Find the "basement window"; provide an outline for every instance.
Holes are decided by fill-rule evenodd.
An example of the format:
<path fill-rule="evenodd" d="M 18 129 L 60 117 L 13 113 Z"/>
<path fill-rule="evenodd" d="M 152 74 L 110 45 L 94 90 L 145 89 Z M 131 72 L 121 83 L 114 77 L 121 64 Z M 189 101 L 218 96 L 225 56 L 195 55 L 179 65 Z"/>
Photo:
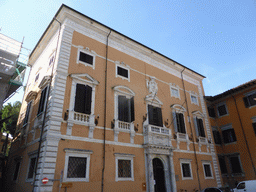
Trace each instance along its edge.
<path fill-rule="evenodd" d="M 130 81 L 130 71 L 129 67 L 122 65 L 116 64 L 116 77 L 121 77 L 119 78 L 125 79 L 129 81 Z"/>

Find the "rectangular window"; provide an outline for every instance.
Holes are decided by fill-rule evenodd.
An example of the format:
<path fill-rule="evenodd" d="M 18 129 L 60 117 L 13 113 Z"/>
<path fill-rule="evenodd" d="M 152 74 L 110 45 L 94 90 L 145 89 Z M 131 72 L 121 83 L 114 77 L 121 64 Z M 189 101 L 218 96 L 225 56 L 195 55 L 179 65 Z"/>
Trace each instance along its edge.
<path fill-rule="evenodd" d="M 69 157 L 68 164 L 67 178 L 85 178 L 86 176 L 86 170 L 87 158 L 85 157 Z"/>
<path fill-rule="evenodd" d="M 122 95 L 118 95 L 118 120 L 126 122 L 133 122 L 135 120 L 134 111 L 134 97 L 130 98 L 126 98 L 128 97 Z"/>
<path fill-rule="evenodd" d="M 163 126 L 162 117 L 162 113 L 161 108 L 150 105 L 148 105 L 148 112 L 149 120 L 149 124 L 162 127 Z"/>
<path fill-rule="evenodd" d="M 223 138 L 225 144 L 235 142 L 237 141 L 235 133 L 233 128 L 229 128 L 229 129 L 222 130 L 222 134 Z"/>
<path fill-rule="evenodd" d="M 37 82 L 39 78 L 39 73 L 38 73 L 35 78 L 35 82 Z"/>
<path fill-rule="evenodd" d="M 242 170 L 241 164 L 240 161 L 239 156 L 232 156 L 228 157 L 229 159 L 229 160 L 231 167 L 231 171 L 233 174 L 242 173 L 243 173 Z"/>
<path fill-rule="evenodd" d="M 127 78 L 129 77 L 128 74 L 128 70 L 124 68 L 117 66 L 117 74 L 120 76 Z"/>
<path fill-rule="evenodd" d="M 30 156 L 29 167 L 27 176 L 27 180 L 30 180 L 34 178 L 35 167 L 36 163 L 36 158 L 37 157 L 33 156 L 31 158 Z"/>
<path fill-rule="evenodd" d="M 176 118 L 177 128 L 177 132 L 182 133 L 186 133 L 185 126 L 184 117 L 183 113 L 176 113 Z"/>
<path fill-rule="evenodd" d="M 45 110 L 46 100 L 46 96 L 48 87 L 46 87 L 42 90 L 39 104 L 38 111 L 37 115 L 39 115 Z"/>
<path fill-rule="evenodd" d="M 213 118 L 217 117 L 216 116 L 214 107 L 207 107 L 209 116 Z"/>
<path fill-rule="evenodd" d="M 18 177 L 19 170 L 20 168 L 20 163 L 21 165 L 20 159 L 19 161 L 15 161 L 16 163 L 14 172 L 13 177 L 13 181 L 17 181 Z"/>
<path fill-rule="evenodd" d="M 256 134 L 256 122 L 252 123 L 252 125 L 254 130 L 255 136 Z"/>
<path fill-rule="evenodd" d="M 90 114 L 91 114 L 91 110 L 92 92 L 92 87 L 88 86 L 89 85 L 80 84 L 76 84 L 76 88 L 75 103 L 74 111 L 79 113 Z"/>
<path fill-rule="evenodd" d="M 177 88 L 171 87 L 171 96 L 173 97 L 180 98 L 179 93 L 179 89 Z"/>
<path fill-rule="evenodd" d="M 79 57 L 79 61 L 81 61 L 87 64 L 93 65 L 93 56 L 90 55 L 80 51 Z"/>
<path fill-rule="evenodd" d="M 256 105 L 256 92 L 253 93 L 243 98 L 246 109 L 247 108 L 251 106 L 252 106 Z"/>
<path fill-rule="evenodd" d="M 49 66 L 51 66 L 53 64 L 54 60 L 54 53 L 53 53 L 49 60 Z"/>
<path fill-rule="evenodd" d="M 196 117 L 196 120 L 198 132 L 198 136 L 203 137 L 205 137 L 205 133 L 204 129 L 203 120 Z"/>
<path fill-rule="evenodd" d="M 181 172 L 182 176 L 182 180 L 188 180 L 193 179 L 192 171 L 191 166 L 191 160 L 189 159 L 180 159 Z"/>
<path fill-rule="evenodd" d="M 218 158 L 221 171 L 222 174 L 227 174 L 228 173 L 226 165 L 225 158 L 223 156 L 219 156 Z"/>
<path fill-rule="evenodd" d="M 220 117 L 228 114 L 227 109 L 225 104 L 222 104 L 217 107 L 218 115 Z"/>
<path fill-rule="evenodd" d="M 133 161 L 134 155 L 131 154 L 115 153 L 116 169 L 116 181 L 134 181 L 133 163 Z"/>
<path fill-rule="evenodd" d="M 191 95 L 191 102 L 194 104 L 198 104 L 198 101 L 197 96 L 193 95 Z"/>
<path fill-rule="evenodd" d="M 23 125 L 24 126 L 28 123 L 30 112 L 32 101 L 30 101 L 27 105 L 26 113 L 25 116 L 24 120 Z"/>
<path fill-rule="evenodd" d="M 118 177 L 121 178 L 130 178 L 131 176 L 131 160 L 120 160 L 122 159 L 118 160 Z"/>
<path fill-rule="evenodd" d="M 222 143 L 221 140 L 221 136 L 219 131 L 217 130 L 213 130 L 213 135 L 215 143 L 216 144 L 221 144 Z"/>
<path fill-rule="evenodd" d="M 75 182 L 82 181 L 89 182 L 89 175 L 90 159 L 90 155 L 94 152 L 90 150 L 79 149 L 65 148 L 64 150 L 66 154 L 65 155 L 65 162 L 63 178 L 64 182 L 74 181 Z"/>
<path fill-rule="evenodd" d="M 204 174 L 206 179 L 213 179 L 212 171 L 211 166 L 211 164 L 209 163 L 203 162 Z"/>
<path fill-rule="evenodd" d="M 239 174 L 243 173 L 242 170 L 241 164 L 240 162 L 239 155 L 235 155 L 237 156 L 230 156 L 228 157 L 231 167 L 231 172 L 234 174 Z"/>
<path fill-rule="evenodd" d="M 183 177 L 191 177 L 190 166 L 190 164 L 188 163 L 182 163 L 182 169 Z"/>

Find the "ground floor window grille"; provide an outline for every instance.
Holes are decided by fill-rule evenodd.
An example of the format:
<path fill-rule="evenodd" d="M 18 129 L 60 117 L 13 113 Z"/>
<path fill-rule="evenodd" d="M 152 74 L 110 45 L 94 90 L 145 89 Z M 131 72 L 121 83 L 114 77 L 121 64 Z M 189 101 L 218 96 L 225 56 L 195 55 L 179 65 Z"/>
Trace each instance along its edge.
<path fill-rule="evenodd" d="M 68 167 L 67 178 L 85 178 L 86 176 L 86 170 L 87 158 L 79 157 L 69 157 Z"/>
<path fill-rule="evenodd" d="M 118 177 L 123 178 L 127 178 L 131 177 L 131 161 L 129 160 L 118 160 Z"/>

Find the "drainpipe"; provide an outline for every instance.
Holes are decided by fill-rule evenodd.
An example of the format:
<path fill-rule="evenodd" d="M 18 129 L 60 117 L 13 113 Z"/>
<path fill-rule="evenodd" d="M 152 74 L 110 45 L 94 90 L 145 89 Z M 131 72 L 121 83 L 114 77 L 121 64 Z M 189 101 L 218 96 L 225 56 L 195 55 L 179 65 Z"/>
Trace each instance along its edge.
<path fill-rule="evenodd" d="M 256 171 L 253 161 L 251 153 L 249 148 L 249 144 L 248 144 L 244 129 L 241 118 L 238 108 L 236 100 L 232 93 L 231 94 L 231 95 L 233 98 L 236 108 L 236 109 L 238 116 L 241 128 L 242 128 L 243 136 L 246 144 L 246 148 L 247 148 L 250 159 L 254 172 L 255 176 L 253 177 L 256 178 Z"/>
<path fill-rule="evenodd" d="M 196 162 L 197 172 L 198 183 L 199 187 L 199 191 L 201 191 L 201 187 L 199 175 L 198 169 L 199 171 L 198 161 L 196 153 L 195 143 L 194 142 L 194 138 L 192 130 L 191 119 L 189 112 L 189 110 L 187 100 L 185 89 L 185 86 L 183 77 L 183 73 L 185 69 L 185 68 L 181 71 L 181 75 L 183 87 L 184 92 L 185 100 L 187 111 L 189 118 L 189 123 L 191 134 L 192 139 L 193 143 L 194 154 Z"/>
<path fill-rule="evenodd" d="M 102 174 L 101 191 L 102 192 L 104 191 L 104 178 L 105 164 L 106 146 L 106 117 L 107 111 L 106 109 L 107 105 L 106 107 L 107 91 L 107 75 L 108 61 L 107 63 L 108 59 L 108 42 L 109 36 L 111 32 L 111 29 L 107 36 L 106 47 L 106 57 L 105 74 L 105 86 L 104 103 L 104 131 L 103 148 L 103 163 Z"/>
<path fill-rule="evenodd" d="M 53 76 L 54 67 L 57 53 L 57 49 L 59 44 L 59 40 L 61 28 L 61 24 L 55 17 L 54 20 L 58 22 L 60 26 L 59 31 L 57 42 L 55 54 L 54 58 L 54 62 L 53 62 L 51 74 L 50 79 L 49 85 L 46 98 L 46 103 L 45 107 L 43 120 L 42 125 L 40 136 L 38 148 L 37 153 L 36 163 L 35 166 L 34 173 L 33 190 L 31 191 L 35 191 L 35 184 L 36 174 L 38 166 L 39 159 L 41 147 L 42 142 L 43 138 L 44 128 L 46 121 L 47 108 L 49 100 L 50 93 L 52 80 Z M 39 182 L 40 184 L 40 181 Z"/>

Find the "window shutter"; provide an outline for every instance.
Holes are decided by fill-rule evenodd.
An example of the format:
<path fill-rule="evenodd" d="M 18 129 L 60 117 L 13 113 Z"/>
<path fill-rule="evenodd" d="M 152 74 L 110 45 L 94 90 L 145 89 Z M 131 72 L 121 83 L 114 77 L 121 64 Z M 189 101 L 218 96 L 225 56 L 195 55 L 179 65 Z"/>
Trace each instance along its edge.
<path fill-rule="evenodd" d="M 174 110 L 172 113 L 172 119 L 174 127 L 175 132 L 178 132 L 177 128 L 177 124 L 176 113 Z"/>
<path fill-rule="evenodd" d="M 202 119 L 198 119 L 199 135 L 202 137 L 205 137 L 205 133 L 203 124 L 203 120 Z"/>
<path fill-rule="evenodd" d="M 194 123 L 196 134 L 197 138 L 199 135 L 198 129 L 197 118 L 196 117 L 193 118 L 194 122 Z"/>
<path fill-rule="evenodd" d="M 126 114 L 124 113 L 125 107 L 125 101 L 126 97 L 121 95 L 119 95 L 118 98 L 118 120 L 120 121 L 124 121 L 125 119 L 124 115 Z"/>
<path fill-rule="evenodd" d="M 87 85 L 85 88 L 86 88 L 85 93 L 85 99 L 84 97 L 85 101 L 85 114 L 91 114 L 91 101 L 92 97 L 91 99 L 92 95 L 92 87 L 91 87 Z"/>
<path fill-rule="evenodd" d="M 181 130 L 181 133 L 186 133 L 185 128 L 185 126 L 184 117 L 182 113 L 179 113 L 179 117 Z"/>
<path fill-rule="evenodd" d="M 85 85 L 81 84 L 77 84 L 76 86 L 76 90 L 75 103 L 74 111 L 81 113 L 84 113 L 85 111 Z"/>
<path fill-rule="evenodd" d="M 130 109 L 131 117 L 131 121 L 132 123 L 135 119 L 134 108 L 134 98 L 133 96 L 130 100 Z"/>
<path fill-rule="evenodd" d="M 162 128 L 163 124 L 162 117 L 162 113 L 161 108 L 157 108 L 157 126 L 161 126 Z"/>
<path fill-rule="evenodd" d="M 152 105 L 148 105 L 148 112 L 149 124 L 154 125 L 153 114 L 153 106 Z"/>
<path fill-rule="evenodd" d="M 243 100 L 246 108 L 250 107 L 249 106 L 249 102 L 247 97 L 244 97 Z"/>
<path fill-rule="evenodd" d="M 46 98 L 46 94 L 48 87 L 46 87 L 46 88 L 42 90 L 39 104 L 38 113 L 36 114 L 39 114 L 44 111 L 44 107 Z"/>

